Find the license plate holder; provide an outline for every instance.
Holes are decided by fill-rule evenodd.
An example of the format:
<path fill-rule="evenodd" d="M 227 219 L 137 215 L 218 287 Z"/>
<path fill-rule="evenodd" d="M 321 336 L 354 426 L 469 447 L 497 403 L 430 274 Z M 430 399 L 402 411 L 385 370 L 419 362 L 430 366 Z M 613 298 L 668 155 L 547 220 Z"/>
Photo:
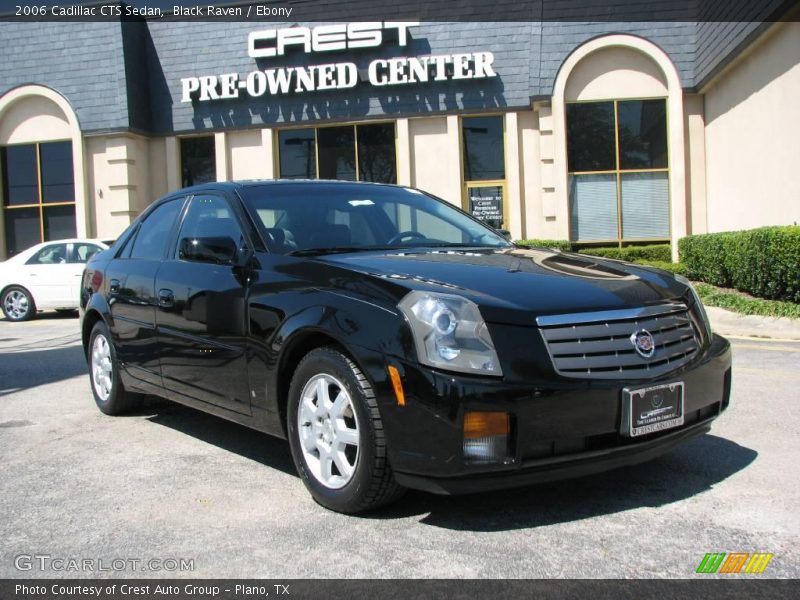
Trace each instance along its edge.
<path fill-rule="evenodd" d="M 622 413 L 621 434 L 631 437 L 635 437 L 650 434 L 680 426 L 684 424 L 684 382 L 672 382 L 670 383 L 634 389 L 624 388 L 622 392 Z"/>

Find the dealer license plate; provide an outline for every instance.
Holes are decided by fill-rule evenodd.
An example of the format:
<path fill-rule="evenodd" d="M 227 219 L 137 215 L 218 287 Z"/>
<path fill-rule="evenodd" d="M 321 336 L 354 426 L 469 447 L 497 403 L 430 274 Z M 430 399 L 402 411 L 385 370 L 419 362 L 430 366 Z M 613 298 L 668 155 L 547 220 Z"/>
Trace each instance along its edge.
<path fill-rule="evenodd" d="M 623 389 L 622 431 L 623 434 L 633 437 L 645 435 L 680 426 L 684 424 L 684 382 L 674 382 L 672 383 L 637 389 Z"/>

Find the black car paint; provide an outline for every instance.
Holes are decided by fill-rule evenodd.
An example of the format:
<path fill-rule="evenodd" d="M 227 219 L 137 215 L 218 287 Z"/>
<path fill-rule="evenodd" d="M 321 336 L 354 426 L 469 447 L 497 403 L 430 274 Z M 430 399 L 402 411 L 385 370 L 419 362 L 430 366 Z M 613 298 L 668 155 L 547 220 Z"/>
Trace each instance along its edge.
<path fill-rule="evenodd" d="M 285 437 L 285 404 L 292 371 L 302 356 L 314 345 L 336 343 L 355 360 L 374 387 L 385 426 L 390 461 L 401 483 L 441 493 L 505 487 L 523 481 L 581 472 L 584 459 L 600 470 L 640 459 L 674 443 L 676 430 L 633 440 L 620 436 L 621 388 L 664 381 L 686 381 L 686 423 L 678 437 L 700 434 L 727 405 L 730 388 L 730 349 L 720 336 L 708 337 L 695 309 L 690 313 L 700 336 L 701 350 L 690 363 L 660 379 L 613 381 L 567 379 L 555 373 L 534 317 L 542 315 L 636 307 L 676 300 L 693 303 L 689 290 L 669 274 L 654 269 L 544 249 L 447 249 L 423 248 L 307 256 L 270 254 L 238 194 L 240 183 L 197 185 L 171 197 L 187 198 L 200 192 L 225 196 L 242 221 L 248 250 L 232 265 L 214 265 L 169 259 L 167 251 L 162 261 L 115 260 L 127 237 L 91 259 L 84 274 L 81 302 L 84 345 L 95 321 L 102 318 L 109 326 L 123 367 L 121 375 L 127 389 L 160 395 L 280 437 Z M 411 289 L 461 294 L 477 303 L 493 338 L 502 369 L 502 377 L 457 374 L 434 369 L 418 362 L 410 327 L 396 305 Z M 514 416 L 513 459 L 502 465 L 470 465 L 461 455 L 464 410 L 506 410 Z M 397 405 L 387 373 L 388 364 L 401 370 L 407 405 Z M 174 293 L 170 303 L 158 297 L 162 288 Z M 592 452 L 608 453 L 608 460 L 593 458 Z M 111 280 L 118 282 L 118 292 L 111 291 Z"/>

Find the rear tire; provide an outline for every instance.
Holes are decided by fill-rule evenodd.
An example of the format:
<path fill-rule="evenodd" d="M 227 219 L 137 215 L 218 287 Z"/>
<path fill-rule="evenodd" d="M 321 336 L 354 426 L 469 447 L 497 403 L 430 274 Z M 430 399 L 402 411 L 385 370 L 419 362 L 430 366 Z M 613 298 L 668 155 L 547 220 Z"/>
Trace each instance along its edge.
<path fill-rule="evenodd" d="M 10 286 L 3 291 L 1 302 L 3 313 L 8 320 L 18 322 L 29 320 L 35 315 L 37 310 L 32 296 L 29 291 L 20 286 Z"/>
<path fill-rule="evenodd" d="M 334 348 L 319 348 L 312 351 L 299 363 L 291 382 L 288 401 L 287 428 L 292 455 L 299 474 L 315 501 L 333 511 L 351 514 L 373 509 L 394 502 L 405 491 L 396 482 L 387 457 L 385 435 L 374 392 L 371 385 L 352 360 Z"/>
<path fill-rule="evenodd" d="M 87 359 L 89 364 L 91 389 L 96 403 L 101 412 L 108 415 L 116 415 L 131 411 L 141 407 L 143 399 L 142 395 L 126 391 L 119 376 L 119 365 L 110 333 L 104 321 L 98 321 L 93 328 L 90 336 Z"/>

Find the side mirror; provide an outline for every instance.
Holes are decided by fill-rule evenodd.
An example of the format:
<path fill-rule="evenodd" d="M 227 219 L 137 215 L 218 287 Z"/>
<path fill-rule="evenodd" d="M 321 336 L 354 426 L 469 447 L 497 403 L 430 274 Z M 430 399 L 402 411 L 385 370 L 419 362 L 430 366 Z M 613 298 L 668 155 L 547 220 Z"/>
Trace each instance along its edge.
<path fill-rule="evenodd" d="M 179 248 L 179 258 L 185 260 L 210 263 L 215 264 L 233 264 L 235 258 L 237 253 L 237 244 L 232 238 L 225 236 L 215 237 L 186 238 L 180 239 Z"/>
<path fill-rule="evenodd" d="M 498 229 L 497 232 L 508 241 L 511 241 L 512 236 L 510 231 L 503 229 Z"/>

